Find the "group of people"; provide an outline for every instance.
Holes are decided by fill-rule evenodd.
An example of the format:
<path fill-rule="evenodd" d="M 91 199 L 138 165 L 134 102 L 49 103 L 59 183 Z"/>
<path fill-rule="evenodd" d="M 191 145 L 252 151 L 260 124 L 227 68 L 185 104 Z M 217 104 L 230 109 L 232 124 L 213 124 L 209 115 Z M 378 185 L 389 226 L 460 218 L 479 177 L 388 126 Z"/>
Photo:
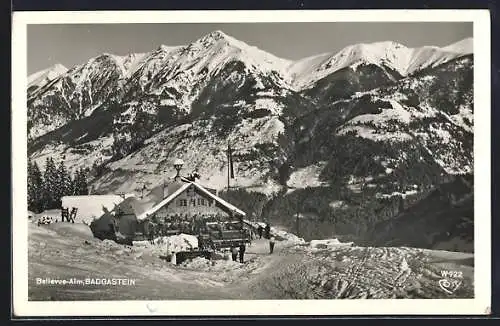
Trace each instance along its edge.
<path fill-rule="evenodd" d="M 272 254 L 274 250 L 275 243 L 275 239 L 272 235 L 271 237 L 270 227 L 270 223 L 266 223 L 265 227 L 261 227 L 263 226 L 259 224 L 257 230 L 259 238 L 260 240 L 264 236 L 265 239 L 269 239 L 269 246 L 270 254 Z"/>
<path fill-rule="evenodd" d="M 144 233 L 147 234 L 150 241 L 157 237 L 169 235 L 173 233 L 202 234 L 212 234 L 209 236 L 222 239 L 224 231 L 242 231 L 241 237 L 256 238 L 262 239 L 263 237 L 269 240 L 269 253 L 273 254 L 275 245 L 275 239 L 271 234 L 271 228 L 269 223 L 266 223 L 265 226 L 259 224 L 256 236 L 248 234 L 249 230 L 244 229 L 241 221 L 238 223 L 231 223 L 228 218 L 218 214 L 196 214 L 190 217 L 186 214 L 176 214 L 161 218 L 155 217 L 144 225 Z M 245 244 L 231 248 L 231 252 L 233 261 L 237 261 L 239 255 L 240 262 L 244 263 Z"/>
<path fill-rule="evenodd" d="M 218 214 L 196 214 L 191 217 L 186 214 L 175 214 L 167 217 L 155 217 L 149 221 L 145 222 L 144 229 L 144 233 L 149 235 L 149 237 L 156 237 L 170 235 L 173 233 L 180 233 L 193 234 L 208 233 L 211 231 L 217 231 L 236 230 L 241 229 L 241 227 L 227 222 L 228 218 Z M 207 228 L 207 222 L 218 223 L 215 225 Z"/>
<path fill-rule="evenodd" d="M 215 214 L 208 214 L 196 213 L 191 215 L 189 214 L 180 214 L 170 214 L 166 216 L 156 216 L 152 218 L 152 221 L 156 223 L 176 223 L 184 221 L 193 221 L 214 222 L 221 222 L 227 220 L 227 216 L 219 213 Z"/>
<path fill-rule="evenodd" d="M 72 207 L 71 212 L 70 212 L 68 208 L 61 207 L 61 221 L 63 222 L 65 221 L 74 223 L 75 222 L 75 218 L 78 210 L 76 207 Z"/>
<path fill-rule="evenodd" d="M 270 239 L 270 224 L 268 223 L 267 222 L 265 227 L 264 229 L 260 223 L 257 230 L 259 238 L 260 239 L 262 239 L 263 235 L 265 239 Z"/>
<path fill-rule="evenodd" d="M 244 256 L 246 248 L 245 244 L 243 243 L 241 244 L 240 244 L 239 248 L 235 246 L 231 248 L 232 261 L 237 261 L 238 256 L 239 254 L 239 261 L 240 263 L 244 263 Z"/>

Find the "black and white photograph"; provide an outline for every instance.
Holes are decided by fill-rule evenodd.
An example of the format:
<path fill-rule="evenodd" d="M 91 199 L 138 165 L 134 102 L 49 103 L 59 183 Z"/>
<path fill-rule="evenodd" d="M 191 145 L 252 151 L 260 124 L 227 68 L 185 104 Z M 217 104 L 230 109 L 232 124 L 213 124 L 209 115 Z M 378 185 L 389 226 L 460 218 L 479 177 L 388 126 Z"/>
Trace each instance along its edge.
<path fill-rule="evenodd" d="M 16 273 L 22 284 L 19 295 L 29 303 L 145 301 L 144 313 L 178 313 L 161 306 L 171 301 L 186 309 L 219 302 L 221 314 L 236 314 L 259 302 L 313 302 L 350 303 L 386 298 L 412 306 L 420 299 L 453 299 L 463 303 L 488 300 L 489 271 L 477 270 L 489 251 L 489 170 L 489 98 L 477 99 L 489 86 L 489 75 L 478 75 L 478 57 L 488 44 L 477 41 L 477 18 L 442 21 L 397 21 L 393 19 L 362 21 L 257 21 L 206 21 L 132 20 L 117 22 L 63 17 L 60 23 L 54 13 L 31 13 L 46 20 L 42 23 L 23 21 L 19 60 L 24 61 L 14 85 L 18 116 L 13 122 L 15 147 L 21 152 L 15 181 L 14 240 L 20 235 L 17 252 L 26 274 Z M 487 184 L 479 190 L 477 177 Z"/>

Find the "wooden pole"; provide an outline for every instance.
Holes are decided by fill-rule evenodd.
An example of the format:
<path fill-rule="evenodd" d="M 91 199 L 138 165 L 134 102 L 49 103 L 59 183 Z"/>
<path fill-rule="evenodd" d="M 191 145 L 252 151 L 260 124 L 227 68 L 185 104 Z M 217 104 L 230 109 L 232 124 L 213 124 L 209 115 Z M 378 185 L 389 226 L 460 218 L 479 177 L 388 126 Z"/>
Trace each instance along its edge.
<path fill-rule="evenodd" d="M 230 153 L 229 142 L 228 140 L 227 157 L 227 168 L 228 166 L 227 175 L 228 191 L 229 193 L 230 185 Z"/>
<path fill-rule="evenodd" d="M 299 201 L 297 201 L 297 205 L 296 209 L 297 207 L 296 223 L 296 228 L 297 236 L 300 236 L 299 231 Z"/>

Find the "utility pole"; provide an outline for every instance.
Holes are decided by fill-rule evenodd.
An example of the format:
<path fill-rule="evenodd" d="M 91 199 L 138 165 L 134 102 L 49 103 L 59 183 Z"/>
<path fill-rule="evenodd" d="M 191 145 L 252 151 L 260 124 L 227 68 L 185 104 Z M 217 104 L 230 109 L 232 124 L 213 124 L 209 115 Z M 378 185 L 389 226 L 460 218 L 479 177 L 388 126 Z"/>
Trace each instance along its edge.
<path fill-rule="evenodd" d="M 227 189 L 229 193 L 230 187 L 230 168 L 229 159 L 229 155 L 228 156 L 228 167 L 227 171 L 228 169 L 227 176 Z M 229 150 L 228 149 L 228 154 L 229 154 Z"/>
<path fill-rule="evenodd" d="M 144 196 L 144 190 L 148 189 L 147 188 L 146 183 L 143 183 L 143 187 L 141 189 L 141 200 Z"/>
<path fill-rule="evenodd" d="M 227 190 L 229 193 L 230 187 L 230 170 L 231 168 L 230 163 L 231 159 L 230 154 L 231 156 L 230 149 L 230 144 L 228 139 L 227 156 Z"/>
<path fill-rule="evenodd" d="M 297 199 L 296 212 L 296 230 L 297 236 L 299 236 L 300 238 L 299 223 L 299 202 Z"/>

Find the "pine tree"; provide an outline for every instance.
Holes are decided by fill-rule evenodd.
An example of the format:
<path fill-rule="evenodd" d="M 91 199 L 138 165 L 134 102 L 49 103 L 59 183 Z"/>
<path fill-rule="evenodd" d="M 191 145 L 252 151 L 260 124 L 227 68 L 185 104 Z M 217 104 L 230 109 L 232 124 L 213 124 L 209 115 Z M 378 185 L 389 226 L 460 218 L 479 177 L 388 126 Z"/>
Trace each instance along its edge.
<path fill-rule="evenodd" d="M 42 174 L 37 164 L 29 161 L 28 164 L 28 209 L 36 213 L 40 213 L 43 209 L 43 197 L 42 199 L 43 191 L 43 179 Z"/>
<path fill-rule="evenodd" d="M 79 170 L 80 169 L 78 169 L 74 171 L 74 172 L 72 180 L 72 196 L 73 194 L 75 196 L 79 194 L 80 173 Z"/>
<path fill-rule="evenodd" d="M 63 196 L 70 195 L 72 191 L 71 186 L 71 179 L 65 166 L 63 161 L 61 161 L 57 170 L 57 179 L 55 191 L 56 191 L 55 196 L 56 201 L 57 201 L 60 207 L 61 204 L 61 200 Z"/>
<path fill-rule="evenodd" d="M 72 177 L 70 174 L 69 178 L 70 182 L 68 189 L 68 194 L 73 196 L 78 195 L 77 189 L 78 177 L 78 170 L 74 170 Z"/>
<path fill-rule="evenodd" d="M 81 195 L 88 195 L 89 193 L 89 189 L 88 191 L 89 185 L 88 186 L 87 176 L 88 170 L 86 169 L 82 169 L 81 174 L 81 184 L 82 182 L 81 189 Z"/>
<path fill-rule="evenodd" d="M 43 202 L 43 186 L 44 182 L 43 178 L 42 173 L 37 164 L 35 163 L 34 162 L 33 169 L 34 183 L 36 191 L 35 202 L 35 206 L 38 212 L 42 212 L 43 210 L 44 203 Z"/>
<path fill-rule="evenodd" d="M 70 176 L 72 175 L 68 173 L 68 178 L 69 182 L 67 191 L 67 195 L 71 196 L 76 195 L 76 183 L 75 176 Z"/>
<path fill-rule="evenodd" d="M 28 192 L 27 190 L 28 199 L 27 197 L 28 205 L 28 210 L 35 211 L 34 203 L 36 190 L 34 185 L 33 178 L 33 174 L 34 174 L 33 170 L 33 166 L 30 160 L 28 160 L 27 173 L 27 186 Z"/>
<path fill-rule="evenodd" d="M 43 202 L 43 209 L 52 209 L 57 207 L 56 191 L 57 185 L 57 170 L 54 162 L 52 158 L 47 158 L 45 168 L 43 179 L 44 180 L 42 190 L 43 196 L 42 194 Z"/>
<path fill-rule="evenodd" d="M 80 168 L 76 171 L 74 179 L 74 194 L 77 195 L 88 195 L 88 187 L 87 178 L 85 170 Z"/>

